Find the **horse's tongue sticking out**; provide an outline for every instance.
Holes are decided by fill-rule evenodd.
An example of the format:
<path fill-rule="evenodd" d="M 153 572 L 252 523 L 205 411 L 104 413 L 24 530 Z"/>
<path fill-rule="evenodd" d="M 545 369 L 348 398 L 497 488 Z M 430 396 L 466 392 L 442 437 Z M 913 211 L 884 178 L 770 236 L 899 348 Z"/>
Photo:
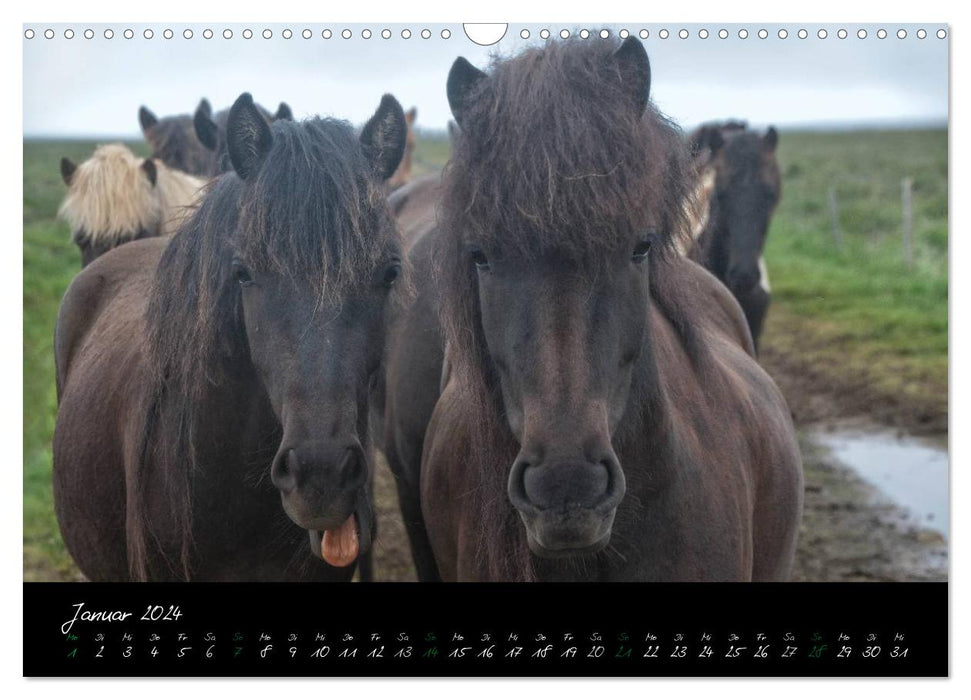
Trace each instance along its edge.
<path fill-rule="evenodd" d="M 351 565 L 358 557 L 360 548 L 357 527 L 356 517 L 353 513 L 339 528 L 324 531 L 321 543 L 321 557 L 329 564 L 336 567 L 345 567 Z"/>

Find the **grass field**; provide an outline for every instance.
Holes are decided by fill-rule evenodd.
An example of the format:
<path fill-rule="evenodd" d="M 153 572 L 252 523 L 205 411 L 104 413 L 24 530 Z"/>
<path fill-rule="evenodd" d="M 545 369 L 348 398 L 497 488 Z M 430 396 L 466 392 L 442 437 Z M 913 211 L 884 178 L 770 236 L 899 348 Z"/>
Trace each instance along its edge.
<path fill-rule="evenodd" d="M 783 194 L 766 247 L 773 297 L 765 336 L 775 352 L 792 353 L 812 351 L 811 363 L 848 379 L 864 376 L 876 395 L 905 395 L 927 415 L 947 412 L 948 246 L 947 132 L 940 130 L 906 132 L 796 133 L 782 134 L 778 154 L 783 173 Z M 901 179 L 913 178 L 914 267 L 905 264 L 902 230 Z M 842 244 L 837 250 L 828 202 L 828 189 L 835 190 Z"/>
<path fill-rule="evenodd" d="M 771 272 L 773 301 L 765 336 L 777 352 L 805 353 L 811 348 L 814 362 L 835 372 L 866 373 L 867 379 L 887 393 L 905 393 L 947 412 L 947 136 L 945 131 L 909 132 L 782 133 L 779 150 L 784 182 L 783 198 L 773 223 L 766 254 Z M 53 328 L 59 301 L 81 263 L 66 226 L 56 220 L 56 209 L 65 192 L 57 164 L 64 154 L 79 162 L 93 150 L 93 143 L 24 142 L 24 580 L 67 580 L 78 575 L 62 544 L 52 506 L 50 444 L 56 409 L 52 347 Z M 914 178 L 915 266 L 905 267 L 901 244 L 900 179 Z M 416 154 L 416 171 L 431 171 L 445 162 L 448 151 L 447 140 L 420 140 Z M 827 191 L 832 186 L 838 195 L 843 248 L 835 249 L 827 205 Z"/>

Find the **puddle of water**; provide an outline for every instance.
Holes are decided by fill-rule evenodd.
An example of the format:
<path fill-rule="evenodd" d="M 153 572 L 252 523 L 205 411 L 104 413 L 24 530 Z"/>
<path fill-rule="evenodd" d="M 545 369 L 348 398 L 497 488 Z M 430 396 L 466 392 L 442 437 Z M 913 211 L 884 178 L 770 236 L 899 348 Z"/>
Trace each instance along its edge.
<path fill-rule="evenodd" d="M 825 432 L 817 434 L 819 441 L 833 452 L 837 459 L 849 467 L 893 501 L 907 510 L 915 521 L 923 527 L 937 531 L 948 537 L 948 455 L 946 449 L 916 439 L 883 432 Z"/>

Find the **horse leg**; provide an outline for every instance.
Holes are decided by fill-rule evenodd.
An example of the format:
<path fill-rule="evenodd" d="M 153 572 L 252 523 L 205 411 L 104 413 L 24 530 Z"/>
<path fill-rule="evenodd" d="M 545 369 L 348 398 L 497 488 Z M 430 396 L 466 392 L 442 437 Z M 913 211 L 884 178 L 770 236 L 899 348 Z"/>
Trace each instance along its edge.
<path fill-rule="evenodd" d="M 757 356 L 760 345 L 760 338 L 770 301 L 770 294 L 759 285 L 742 295 L 739 300 L 749 326 Z"/>
<path fill-rule="evenodd" d="M 376 509 L 374 507 L 375 480 L 373 467 L 368 477 L 370 482 L 369 489 L 370 498 L 372 503 L 373 523 L 371 546 L 365 553 L 359 556 L 357 562 L 359 577 L 360 582 L 374 582 L 374 565 L 373 558 L 374 544 L 377 540 L 378 536 L 378 522 Z M 372 451 L 371 465 L 375 464 Z"/>
<path fill-rule="evenodd" d="M 399 499 L 399 505 L 411 548 L 412 555 L 419 581 L 442 581 L 427 532 L 421 507 L 419 474 L 421 449 L 416 452 L 420 456 L 415 468 L 408 467 L 400 461 L 394 448 L 388 450 L 388 462 L 394 475 Z"/>
<path fill-rule="evenodd" d="M 358 558 L 358 566 L 359 578 L 361 582 L 374 582 L 374 572 L 372 550 L 370 550 Z"/>

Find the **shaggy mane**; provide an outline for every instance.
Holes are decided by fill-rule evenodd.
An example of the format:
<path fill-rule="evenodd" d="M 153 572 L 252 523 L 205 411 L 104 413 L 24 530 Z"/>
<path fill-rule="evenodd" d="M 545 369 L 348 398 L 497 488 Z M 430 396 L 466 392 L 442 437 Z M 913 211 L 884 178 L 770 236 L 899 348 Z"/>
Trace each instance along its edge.
<path fill-rule="evenodd" d="M 171 169 L 156 160 L 157 182 L 152 185 L 141 166 L 144 161 L 122 144 L 110 144 L 98 147 L 90 158 L 79 165 L 72 176 L 68 194 L 59 209 L 59 214 L 72 228 L 75 242 L 114 246 L 133 239 L 142 231 L 151 235 L 169 235 L 175 232 L 199 196 L 205 181 Z"/>

